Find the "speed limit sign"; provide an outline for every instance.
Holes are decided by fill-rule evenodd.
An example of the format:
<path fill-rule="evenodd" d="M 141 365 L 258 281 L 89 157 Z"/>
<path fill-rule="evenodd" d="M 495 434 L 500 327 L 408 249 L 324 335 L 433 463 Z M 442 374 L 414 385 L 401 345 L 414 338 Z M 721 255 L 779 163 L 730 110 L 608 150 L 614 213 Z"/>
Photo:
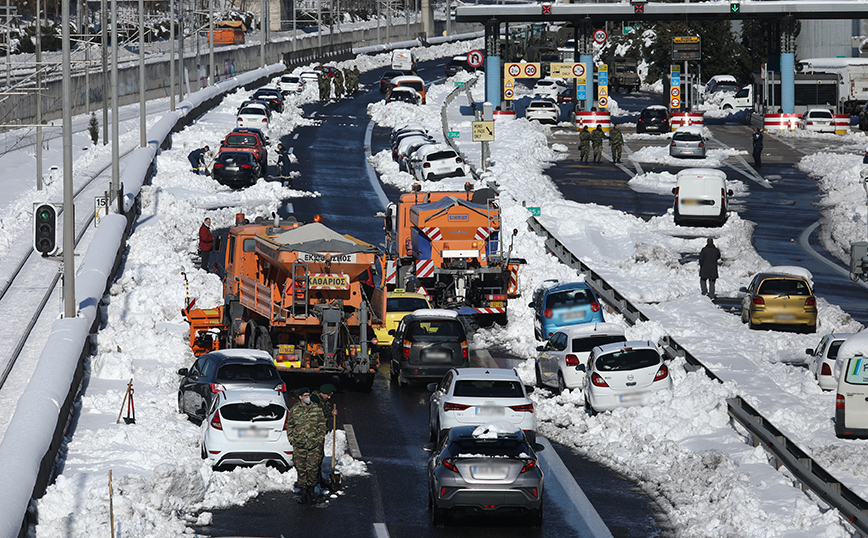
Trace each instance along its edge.
<path fill-rule="evenodd" d="M 584 76 L 585 72 L 585 67 L 583 63 L 577 63 L 572 67 L 572 72 L 575 77 L 580 78 Z"/>
<path fill-rule="evenodd" d="M 603 29 L 598 29 L 594 31 L 593 37 L 595 42 L 599 44 L 601 44 L 605 42 L 607 38 L 607 34 L 605 30 Z"/>
<path fill-rule="evenodd" d="M 536 65 L 532 63 L 527 63 L 524 68 L 524 72 L 526 77 L 536 77 L 537 73 L 537 69 Z"/>
<path fill-rule="evenodd" d="M 479 50 L 471 50 L 467 55 L 467 63 L 472 67 L 477 68 L 482 66 L 484 59 L 484 54 Z"/>

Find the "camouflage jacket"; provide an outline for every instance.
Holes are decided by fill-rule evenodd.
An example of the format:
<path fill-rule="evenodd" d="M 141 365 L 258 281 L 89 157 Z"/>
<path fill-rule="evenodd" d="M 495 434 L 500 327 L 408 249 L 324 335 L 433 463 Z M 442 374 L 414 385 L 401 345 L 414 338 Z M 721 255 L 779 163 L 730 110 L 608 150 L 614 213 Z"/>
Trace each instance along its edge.
<path fill-rule="evenodd" d="M 610 146 L 616 147 L 623 146 L 624 143 L 623 134 L 620 130 L 613 130 L 609 134 Z"/>
<path fill-rule="evenodd" d="M 598 147 L 602 145 L 603 140 L 605 137 L 602 130 L 595 129 L 591 131 L 590 139 L 594 147 Z"/>
<path fill-rule="evenodd" d="M 287 423 L 287 436 L 293 447 L 308 449 L 323 445 L 324 440 L 324 436 L 327 430 L 325 418 L 321 407 L 312 401 L 308 406 L 301 403 L 296 404 L 289 412 L 289 417 Z"/>
<path fill-rule="evenodd" d="M 580 145 L 584 147 L 589 147 L 590 145 L 591 136 L 589 131 L 583 131 L 585 130 L 581 131 L 579 137 L 580 141 Z"/>
<path fill-rule="evenodd" d="M 318 405 L 322 410 L 324 417 L 329 424 L 333 417 L 332 413 L 334 406 L 330 399 L 328 400 L 321 398 L 321 391 L 316 390 L 311 393 L 311 400 L 312 404 Z"/>

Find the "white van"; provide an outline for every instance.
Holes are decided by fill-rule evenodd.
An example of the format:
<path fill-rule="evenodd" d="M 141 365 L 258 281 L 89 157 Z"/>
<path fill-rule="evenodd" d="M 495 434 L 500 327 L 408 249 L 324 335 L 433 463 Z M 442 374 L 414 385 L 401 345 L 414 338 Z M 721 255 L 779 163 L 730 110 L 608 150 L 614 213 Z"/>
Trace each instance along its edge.
<path fill-rule="evenodd" d="M 861 354 L 857 354 L 846 361 L 838 379 L 835 412 L 835 435 L 840 438 L 868 438 L 868 359 Z"/>
<path fill-rule="evenodd" d="M 406 72 L 406 73 L 415 72 L 415 60 L 414 53 L 409 49 L 396 49 L 392 51 L 391 60 L 391 68 L 394 70 Z"/>
<path fill-rule="evenodd" d="M 728 196 L 733 196 L 733 190 L 726 190 L 726 174 L 720 170 L 699 168 L 684 169 L 676 175 L 676 186 L 672 191 L 675 196 L 674 201 L 674 220 L 676 225 L 698 224 L 705 225 L 722 226 L 726 221 L 728 209 Z"/>

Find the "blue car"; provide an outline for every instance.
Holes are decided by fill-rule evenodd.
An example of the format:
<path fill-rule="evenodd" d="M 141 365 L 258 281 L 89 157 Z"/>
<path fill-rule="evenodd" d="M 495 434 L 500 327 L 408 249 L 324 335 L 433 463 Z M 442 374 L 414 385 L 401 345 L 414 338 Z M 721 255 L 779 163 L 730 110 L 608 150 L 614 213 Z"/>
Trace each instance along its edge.
<path fill-rule="evenodd" d="M 535 310 L 534 325 L 535 335 L 538 340 L 546 340 L 554 333 L 568 326 L 587 323 L 604 321 L 601 305 L 594 292 L 587 284 L 582 282 L 560 283 L 556 281 L 546 281 L 534 291 L 533 302 L 528 305 Z"/>

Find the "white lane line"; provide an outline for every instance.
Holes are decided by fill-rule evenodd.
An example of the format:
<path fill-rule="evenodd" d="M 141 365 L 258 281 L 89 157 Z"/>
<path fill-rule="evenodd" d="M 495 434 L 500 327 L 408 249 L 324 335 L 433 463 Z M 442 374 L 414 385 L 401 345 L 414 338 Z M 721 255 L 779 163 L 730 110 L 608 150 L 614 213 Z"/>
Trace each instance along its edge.
<path fill-rule="evenodd" d="M 375 170 L 373 168 L 368 158 L 372 155 L 371 144 L 372 136 L 372 132 L 374 125 L 373 121 L 368 123 L 365 135 L 364 142 L 366 168 L 370 182 L 382 205 L 384 210 L 387 206 L 389 201 L 383 189 Z"/>
<path fill-rule="evenodd" d="M 826 265 L 835 271 L 849 278 L 850 276 L 849 270 L 842 267 L 827 259 L 816 251 L 809 243 L 809 239 L 814 230 L 818 228 L 820 224 L 820 220 L 813 224 L 804 230 L 800 236 L 799 241 L 801 248 L 807 253 L 818 261 Z M 860 285 L 864 288 L 868 288 L 868 283 L 858 280 L 853 283 Z"/>
<path fill-rule="evenodd" d="M 541 437 L 536 440 L 546 448 L 539 453 L 543 462 L 548 469 L 546 473 L 546 481 L 552 480 L 558 483 L 564 491 L 567 499 L 571 502 L 577 513 L 578 518 L 567 516 L 566 521 L 578 530 L 578 535 L 584 538 L 613 538 L 612 534 L 577 483 L 551 444 L 547 439 Z"/>
<path fill-rule="evenodd" d="M 294 140 L 298 139 L 299 135 L 299 133 L 295 133 L 292 138 Z"/>
<path fill-rule="evenodd" d="M 347 442 L 349 448 L 350 454 L 354 459 L 361 459 L 362 457 L 360 449 L 355 435 L 354 430 L 351 424 L 344 424 L 343 427 L 345 431 Z"/>
<path fill-rule="evenodd" d="M 376 538 L 389 538 L 389 534 L 386 527 L 384 523 L 374 523 L 374 530 Z"/>

